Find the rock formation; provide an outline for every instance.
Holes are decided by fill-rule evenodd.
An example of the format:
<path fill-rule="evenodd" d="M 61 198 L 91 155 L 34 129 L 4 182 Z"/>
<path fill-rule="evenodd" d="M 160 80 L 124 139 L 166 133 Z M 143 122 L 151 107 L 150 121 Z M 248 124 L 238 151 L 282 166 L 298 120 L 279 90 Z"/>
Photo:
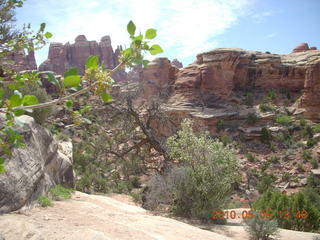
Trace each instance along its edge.
<path fill-rule="evenodd" d="M 310 49 L 308 43 L 302 43 L 300 44 L 296 47 L 293 49 L 292 53 L 302 52 L 312 50 L 317 50 L 317 47 L 310 47 Z"/>
<path fill-rule="evenodd" d="M 37 199 L 37 197 L 47 192 L 53 185 L 60 184 L 66 187 L 74 187 L 74 178 L 72 164 L 72 146 L 71 142 L 64 142 L 59 144 L 45 128 L 35 123 L 32 117 L 24 116 L 18 117 L 18 120 L 24 123 L 17 130 L 23 135 L 26 146 L 19 148 L 14 148 L 12 157 L 5 161 L 6 172 L 0 175 L 0 214 L 16 210 Z"/>
<path fill-rule="evenodd" d="M 75 39 L 75 43 L 71 44 L 69 42 L 63 45 L 62 43 L 51 43 L 49 49 L 48 59 L 43 62 L 39 67 L 39 71 L 52 71 L 57 74 L 62 75 L 71 67 L 77 67 L 80 73 L 84 75 L 85 67 L 85 62 L 89 56 L 99 56 L 100 64 L 104 64 L 106 68 L 113 69 L 119 63 L 118 60 L 119 54 L 120 56 L 121 47 L 118 46 L 114 52 L 111 44 L 111 40 L 109 36 L 103 36 L 98 44 L 96 41 L 88 41 L 84 35 L 80 35 Z M 117 81 L 125 80 L 126 75 L 124 70 L 120 70 L 115 73 L 113 77 Z"/>
<path fill-rule="evenodd" d="M 175 81 L 176 76 L 175 75 L 178 71 L 178 69 L 172 66 L 170 62 L 167 58 L 157 58 L 149 63 L 148 67 L 143 70 L 142 77 L 142 83 L 144 91 L 144 97 L 147 98 L 154 96 L 162 95 L 162 96 L 166 95 L 168 96 L 171 91 L 173 85 Z"/>
<path fill-rule="evenodd" d="M 302 107 L 306 108 L 307 111 L 305 113 L 306 118 L 314 120 L 319 120 L 320 118 L 320 58 L 318 58 L 308 64 L 304 86 L 304 92 L 302 96 L 301 105 Z"/>
<path fill-rule="evenodd" d="M 13 67 L 16 71 L 31 70 L 37 70 L 37 66 L 35 58 L 34 51 L 32 50 L 28 51 L 28 54 L 26 54 L 24 50 L 22 50 L 13 52 L 12 53 L 5 56 L 3 64 L 5 64 L 9 66 L 13 66 Z M 13 61 L 13 65 L 12 63 Z"/>
<path fill-rule="evenodd" d="M 183 64 L 179 61 L 177 59 L 173 59 L 171 63 L 174 67 L 179 68 L 177 69 L 183 68 Z"/>
<path fill-rule="evenodd" d="M 319 72 L 320 51 L 307 51 L 281 55 L 236 49 L 221 48 L 206 52 L 198 55 L 195 62 L 184 68 L 178 69 L 172 66 L 166 58 L 155 59 L 143 72 L 144 97 L 148 97 L 163 94 L 165 89 L 171 89 L 168 103 L 175 105 L 194 106 L 205 106 L 211 108 L 209 116 L 214 117 L 225 115 L 228 116 L 239 114 L 239 109 L 236 112 L 235 108 L 239 108 L 239 101 L 235 96 L 235 92 L 241 89 L 264 89 L 264 91 L 272 89 L 278 90 L 283 89 L 290 92 L 298 92 L 305 89 L 302 99 L 302 106 L 306 108 L 306 118 L 320 119 L 319 111 L 320 111 L 319 89 L 320 85 Z M 225 109 L 221 112 L 221 106 L 226 105 L 222 101 L 238 105 L 233 107 L 229 103 L 229 110 Z M 207 116 L 205 121 L 207 122 L 209 117 Z"/>

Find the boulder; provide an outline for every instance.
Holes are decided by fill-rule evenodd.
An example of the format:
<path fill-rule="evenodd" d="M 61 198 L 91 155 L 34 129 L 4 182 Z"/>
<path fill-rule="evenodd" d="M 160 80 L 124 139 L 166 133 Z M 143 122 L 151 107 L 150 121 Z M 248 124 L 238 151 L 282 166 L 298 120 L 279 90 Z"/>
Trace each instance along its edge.
<path fill-rule="evenodd" d="M 72 165 L 72 141 L 60 143 L 56 141 L 47 129 L 35 123 L 34 118 L 24 115 L 17 118 L 22 125 L 16 129 L 24 138 L 25 147 L 14 148 L 12 156 L 5 161 L 6 172 L 0 175 L 0 214 L 17 210 L 26 205 L 29 205 L 41 195 L 45 194 L 50 188 L 57 184 L 60 184 L 66 187 L 74 187 L 74 177 Z"/>

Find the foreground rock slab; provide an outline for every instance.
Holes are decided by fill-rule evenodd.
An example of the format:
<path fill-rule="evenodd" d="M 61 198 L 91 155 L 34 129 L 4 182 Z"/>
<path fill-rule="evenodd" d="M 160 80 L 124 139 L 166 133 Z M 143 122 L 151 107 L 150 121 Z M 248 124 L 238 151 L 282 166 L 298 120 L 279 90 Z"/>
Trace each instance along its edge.
<path fill-rule="evenodd" d="M 22 125 L 16 130 L 23 136 L 25 146 L 13 149 L 13 153 L 11 157 L 5 161 L 6 172 L 0 175 L 0 214 L 14 211 L 26 205 L 29 205 L 41 195 L 45 194 L 49 189 L 57 184 L 60 184 L 66 187 L 74 187 L 74 178 L 72 164 L 72 143 L 68 142 L 58 143 L 53 137 L 47 129 L 35 123 L 34 118 L 24 115 L 17 118 Z M 0 115 L 0 126 L 2 124 Z"/>
<path fill-rule="evenodd" d="M 109 197 L 92 195 L 76 192 L 71 200 L 59 202 L 55 202 L 54 206 L 46 209 L 40 208 L 35 208 L 29 211 L 28 214 L 21 214 L 13 213 L 0 216 L 0 232 L 6 240 L 22 240 L 26 239 L 41 240 L 63 239 L 68 240 L 112 240 L 127 240 L 131 239 L 148 240 L 158 240 L 162 239 L 169 240 L 196 240 L 200 239 L 217 240 L 225 240 L 232 239 L 222 235 L 201 229 L 176 220 L 154 215 L 147 211 L 139 207 L 127 204 L 123 202 Z"/>

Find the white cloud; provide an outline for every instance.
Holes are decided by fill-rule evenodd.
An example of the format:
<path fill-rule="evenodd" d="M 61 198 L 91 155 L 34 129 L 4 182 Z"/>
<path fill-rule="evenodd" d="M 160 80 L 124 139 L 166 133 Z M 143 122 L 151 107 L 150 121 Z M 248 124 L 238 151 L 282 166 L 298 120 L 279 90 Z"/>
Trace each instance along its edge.
<path fill-rule="evenodd" d="M 277 36 L 277 34 L 275 33 L 271 33 L 267 35 L 266 34 L 266 38 L 273 38 Z"/>
<path fill-rule="evenodd" d="M 275 14 L 275 12 L 273 11 L 263 11 L 265 12 L 256 13 L 252 13 L 251 16 L 255 21 L 259 23 L 263 22 L 266 18 L 271 16 Z"/>
<path fill-rule="evenodd" d="M 250 4 L 249 0 L 149 0 L 115 0 L 111 1 L 95 0 L 91 1 L 83 0 L 66 0 L 62 1 L 50 0 L 43 1 L 35 0 L 31 0 L 27 2 L 25 11 L 29 12 L 31 18 L 36 17 L 47 23 L 47 29 L 54 34 L 52 41 L 66 42 L 68 41 L 73 42 L 76 36 L 80 34 L 85 34 L 88 40 L 95 40 L 99 41 L 102 36 L 106 35 L 110 35 L 112 40 L 113 46 L 120 44 L 127 44 L 128 35 L 126 31 L 126 25 L 128 21 L 132 19 L 136 24 L 139 30 L 143 31 L 150 27 L 158 29 L 158 36 L 156 42 L 160 44 L 165 50 L 164 56 L 174 57 L 180 60 L 193 56 L 199 53 L 216 47 L 217 43 L 215 37 L 223 32 L 237 22 L 240 16 L 243 15 L 247 8 Z M 47 57 L 41 52 L 41 62 Z"/>

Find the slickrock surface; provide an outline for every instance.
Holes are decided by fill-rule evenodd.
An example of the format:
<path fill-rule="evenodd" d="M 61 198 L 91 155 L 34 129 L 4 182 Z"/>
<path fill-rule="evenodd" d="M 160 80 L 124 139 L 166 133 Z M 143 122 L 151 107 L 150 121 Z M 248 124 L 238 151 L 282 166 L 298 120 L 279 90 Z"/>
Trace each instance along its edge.
<path fill-rule="evenodd" d="M 174 240 L 226 240 L 230 239 L 241 240 L 247 240 L 248 237 L 242 225 L 202 226 L 197 227 L 172 219 L 152 214 L 152 213 L 132 204 L 122 195 L 115 197 L 110 197 L 94 195 L 89 195 L 84 193 L 76 192 L 73 196 L 71 200 L 56 202 L 53 207 L 45 208 L 36 208 L 23 212 L 6 214 L 0 216 L 0 232 L 6 240 L 59 240 L 63 239 L 68 240 Z M 311 240 L 315 234 L 285 230 L 280 230 L 280 240 Z"/>
<path fill-rule="evenodd" d="M 68 240 L 150 240 L 197 240 L 201 239 L 212 240 L 227 240 L 231 238 L 195 227 L 172 219 L 153 215 L 147 211 L 139 207 L 127 204 L 109 197 L 92 195 L 76 192 L 72 200 L 56 202 L 54 206 L 46 209 L 38 208 L 33 209 L 26 215 L 13 213 L 0 216 L 0 232 L 6 240 L 23 240 L 27 239 L 38 240 L 59 240 L 63 239 Z"/>

